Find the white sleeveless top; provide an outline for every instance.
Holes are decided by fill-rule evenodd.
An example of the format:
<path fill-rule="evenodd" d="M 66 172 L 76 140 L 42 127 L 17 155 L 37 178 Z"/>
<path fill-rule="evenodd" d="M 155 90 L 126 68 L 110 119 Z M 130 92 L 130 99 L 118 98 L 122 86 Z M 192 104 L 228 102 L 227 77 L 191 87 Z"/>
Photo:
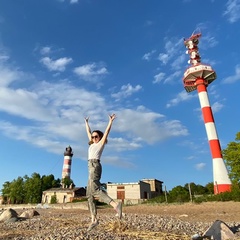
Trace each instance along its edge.
<path fill-rule="evenodd" d="M 92 143 L 89 147 L 88 152 L 88 159 L 96 159 L 100 160 L 105 144 L 101 145 L 103 144 L 100 142 L 96 143 Z"/>

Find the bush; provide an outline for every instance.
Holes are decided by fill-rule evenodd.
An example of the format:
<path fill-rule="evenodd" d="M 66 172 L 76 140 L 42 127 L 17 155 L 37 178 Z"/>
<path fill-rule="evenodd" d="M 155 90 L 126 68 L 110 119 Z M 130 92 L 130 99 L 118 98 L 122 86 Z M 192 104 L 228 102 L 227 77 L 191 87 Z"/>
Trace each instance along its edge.
<path fill-rule="evenodd" d="M 240 202 L 240 189 L 237 187 L 233 187 L 231 192 L 224 192 L 216 195 L 212 194 L 206 195 L 208 194 L 193 196 L 193 202 L 196 203 L 208 202 L 225 201 L 235 201 Z M 172 191 L 170 191 L 167 195 L 167 203 L 181 203 L 190 202 L 190 198 L 189 194 L 182 188 L 178 187 Z M 150 203 L 158 203 L 156 204 L 162 203 L 166 203 L 165 195 L 161 195 L 161 196 L 156 197 L 143 202 L 143 204 Z"/>
<path fill-rule="evenodd" d="M 52 195 L 54 196 L 51 196 L 50 204 L 56 204 L 57 203 L 57 199 L 56 195 Z"/>
<path fill-rule="evenodd" d="M 142 204 L 155 203 L 165 203 L 166 201 L 164 196 L 159 196 L 151 199 L 147 199 L 149 200 L 143 202 Z"/>
<path fill-rule="evenodd" d="M 81 198 L 74 198 L 72 202 L 74 203 L 77 202 L 83 202 L 87 201 L 87 198 L 85 197 Z"/>

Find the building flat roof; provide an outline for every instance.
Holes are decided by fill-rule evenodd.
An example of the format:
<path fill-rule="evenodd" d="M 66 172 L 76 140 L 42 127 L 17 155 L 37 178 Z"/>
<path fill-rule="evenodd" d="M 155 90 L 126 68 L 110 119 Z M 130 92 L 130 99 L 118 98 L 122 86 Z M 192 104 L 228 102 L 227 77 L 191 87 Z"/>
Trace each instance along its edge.
<path fill-rule="evenodd" d="M 116 183 L 110 182 L 112 183 L 107 183 L 107 185 L 134 185 L 139 184 L 139 182 L 135 182 L 123 183 Z"/>

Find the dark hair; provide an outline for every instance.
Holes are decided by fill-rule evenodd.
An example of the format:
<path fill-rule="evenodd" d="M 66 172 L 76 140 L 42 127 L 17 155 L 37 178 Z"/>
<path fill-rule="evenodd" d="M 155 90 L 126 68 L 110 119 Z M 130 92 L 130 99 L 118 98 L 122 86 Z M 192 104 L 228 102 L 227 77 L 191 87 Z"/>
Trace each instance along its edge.
<path fill-rule="evenodd" d="M 101 140 L 104 134 L 102 131 L 98 130 L 94 130 L 93 132 L 92 130 L 92 133 L 96 132 L 98 135 L 100 139 Z M 93 142 L 92 139 L 89 143 L 90 146 Z M 106 138 L 105 144 L 107 144 L 108 140 Z"/>

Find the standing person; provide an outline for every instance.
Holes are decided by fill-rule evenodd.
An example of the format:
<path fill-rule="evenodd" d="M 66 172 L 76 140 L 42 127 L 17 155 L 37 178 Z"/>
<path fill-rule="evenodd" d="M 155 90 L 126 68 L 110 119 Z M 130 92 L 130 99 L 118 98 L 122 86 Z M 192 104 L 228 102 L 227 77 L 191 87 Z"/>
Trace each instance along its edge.
<path fill-rule="evenodd" d="M 97 218 L 97 214 L 96 205 L 94 199 L 96 197 L 102 202 L 109 204 L 114 208 L 117 213 L 120 220 L 122 216 L 122 202 L 116 202 L 111 198 L 107 194 L 101 187 L 100 181 L 102 172 L 102 166 L 100 162 L 100 159 L 104 148 L 107 143 L 107 138 L 111 129 L 112 124 L 117 115 L 113 114 L 109 116 L 109 122 L 104 133 L 99 130 L 95 130 L 91 132 L 91 130 L 88 122 L 90 117 L 85 118 L 85 122 L 87 134 L 89 139 L 88 160 L 88 171 L 89 175 L 88 180 L 87 193 L 89 209 L 91 214 L 91 223 L 88 228 L 88 231 L 90 231 L 99 224 Z"/>

